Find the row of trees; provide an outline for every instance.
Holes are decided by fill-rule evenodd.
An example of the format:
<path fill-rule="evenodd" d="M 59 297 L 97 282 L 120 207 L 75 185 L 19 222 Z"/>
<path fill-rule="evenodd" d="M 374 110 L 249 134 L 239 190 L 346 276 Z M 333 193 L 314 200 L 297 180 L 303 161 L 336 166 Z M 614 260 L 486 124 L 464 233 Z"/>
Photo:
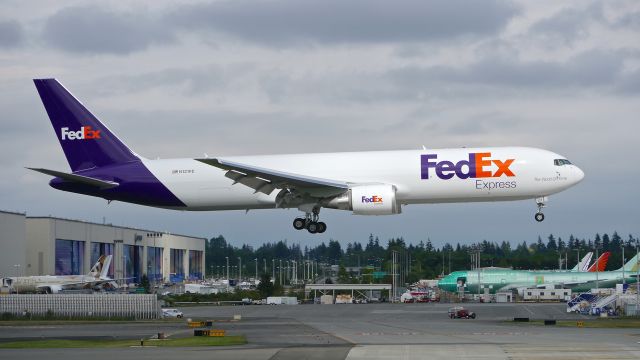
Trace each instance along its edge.
<path fill-rule="evenodd" d="M 500 243 L 484 241 L 468 244 L 445 244 L 437 249 L 429 239 L 415 244 L 409 243 L 401 237 L 389 239 L 383 244 L 377 236 L 370 235 L 367 242 L 350 242 L 344 248 L 338 241 L 330 240 L 328 244 L 322 243 L 312 248 L 307 247 L 301 248 L 299 244 L 289 244 L 285 241 L 266 243 L 255 249 L 247 244 L 237 247 L 229 244 L 222 235 L 211 239 L 207 242 L 205 263 L 208 276 L 221 275 L 220 271 L 226 267 L 227 257 L 237 271 L 240 264 L 244 277 L 254 276 L 256 258 L 259 273 L 269 273 L 283 261 L 293 261 L 301 262 L 306 260 L 328 265 L 340 265 L 344 268 L 363 266 L 370 268 L 363 270 L 370 275 L 367 279 L 360 271 L 358 278 L 354 278 L 355 274 L 345 274 L 341 268 L 340 280 L 374 282 L 373 272 L 391 272 L 392 252 L 396 251 L 396 272 L 402 274 L 403 281 L 410 282 L 420 279 L 431 278 L 457 270 L 469 269 L 471 265 L 471 251 L 479 251 L 482 266 L 510 267 L 516 269 L 547 269 L 572 268 L 584 254 L 590 251 L 612 251 L 607 269 L 616 269 L 622 266 L 622 252 L 624 247 L 626 261 L 636 254 L 639 239 L 629 235 L 623 239 L 616 231 L 612 234 L 596 234 L 592 239 L 578 238 L 571 235 L 567 239 L 551 234 L 544 239 L 540 237 L 530 243 L 524 242 L 514 244 L 504 241 Z M 389 280 L 378 277 L 379 282 Z"/>

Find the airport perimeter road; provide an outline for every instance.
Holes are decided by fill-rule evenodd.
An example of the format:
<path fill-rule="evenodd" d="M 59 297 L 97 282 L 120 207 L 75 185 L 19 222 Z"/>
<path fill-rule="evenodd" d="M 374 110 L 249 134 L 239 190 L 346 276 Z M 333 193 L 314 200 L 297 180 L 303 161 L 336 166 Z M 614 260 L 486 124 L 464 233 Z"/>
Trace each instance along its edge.
<path fill-rule="evenodd" d="M 225 329 L 232 334 L 244 334 L 250 343 L 244 346 L 221 348 L 144 348 L 108 349 L 0 350 L 0 358 L 27 358 L 58 357 L 70 360 L 91 358 L 95 360 L 111 360 L 115 357 L 146 359 L 179 359 L 183 360 L 209 358 L 225 359 L 488 359 L 640 359 L 640 329 L 586 329 L 511 323 L 503 320 L 526 315 L 533 319 L 578 319 L 582 317 L 564 313 L 564 304 L 469 304 L 469 308 L 479 314 L 476 320 L 450 320 L 446 314 L 449 304 L 368 304 L 364 305 L 325 305 L 188 307 L 182 308 L 186 317 L 197 319 L 231 319 L 233 315 L 242 315 L 242 321 L 217 323 L 215 327 Z M 102 327 L 104 333 L 135 334 L 158 331 L 150 324 L 115 324 Z M 79 330 L 87 331 L 86 325 L 76 329 L 74 325 L 64 325 L 56 333 L 77 337 Z M 184 327 L 177 324 L 171 324 L 164 329 L 176 336 L 185 336 Z M 0 339 L 17 329 L 0 328 Z M 87 332 L 93 336 L 99 335 L 99 326 Z M 24 338 L 24 334 L 20 329 L 14 336 Z"/>

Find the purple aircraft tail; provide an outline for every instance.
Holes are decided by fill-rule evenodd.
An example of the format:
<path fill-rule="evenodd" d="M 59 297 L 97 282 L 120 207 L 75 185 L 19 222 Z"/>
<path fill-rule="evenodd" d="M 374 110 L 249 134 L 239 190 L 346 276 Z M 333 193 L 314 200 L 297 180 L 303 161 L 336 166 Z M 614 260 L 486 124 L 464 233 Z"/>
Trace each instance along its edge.
<path fill-rule="evenodd" d="M 34 79 L 35 84 L 69 164 L 73 172 L 92 168 L 137 161 L 141 159 L 134 153 L 76 99 L 55 79 Z"/>

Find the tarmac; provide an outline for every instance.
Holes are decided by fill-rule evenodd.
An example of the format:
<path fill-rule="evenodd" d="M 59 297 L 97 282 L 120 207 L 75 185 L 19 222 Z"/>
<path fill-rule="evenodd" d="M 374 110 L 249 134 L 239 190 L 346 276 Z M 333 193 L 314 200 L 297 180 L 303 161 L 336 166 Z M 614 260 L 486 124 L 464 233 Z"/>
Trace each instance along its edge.
<path fill-rule="evenodd" d="M 242 346 L 220 347 L 169 348 L 139 347 L 110 349 L 38 349 L 0 350 L 0 358 L 50 358 L 111 360 L 115 357 L 146 359 L 265 359 L 537 359 L 640 359 L 640 329 L 600 329 L 548 326 L 512 322 L 513 317 L 527 317 L 540 320 L 553 319 L 586 320 L 590 317 L 565 313 L 565 304 L 464 304 L 478 314 L 477 319 L 448 319 L 447 310 L 452 304 L 426 304 L 386 304 L 203 306 L 181 308 L 187 318 L 198 320 L 219 320 L 213 327 L 226 330 L 229 335 L 240 334 L 247 336 L 248 344 Z M 0 341 L 52 338 L 147 338 L 160 332 L 176 337 L 191 336 L 194 331 L 181 322 L 139 323 L 126 323 L 0 326 Z M 241 315 L 241 321 L 231 321 L 234 315 Z"/>

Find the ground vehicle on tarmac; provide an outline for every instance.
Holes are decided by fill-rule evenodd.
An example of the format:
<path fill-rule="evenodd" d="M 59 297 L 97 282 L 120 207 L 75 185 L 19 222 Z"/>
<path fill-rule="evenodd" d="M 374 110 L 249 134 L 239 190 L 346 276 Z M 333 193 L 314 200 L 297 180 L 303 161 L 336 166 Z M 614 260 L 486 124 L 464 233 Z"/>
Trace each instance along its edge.
<path fill-rule="evenodd" d="M 466 319 L 475 319 L 477 315 L 473 312 L 463 307 L 453 307 L 448 310 L 448 314 L 451 319 L 463 318 Z"/>
<path fill-rule="evenodd" d="M 162 309 L 162 313 L 164 318 L 183 318 L 183 313 L 180 311 L 176 309 Z"/>

